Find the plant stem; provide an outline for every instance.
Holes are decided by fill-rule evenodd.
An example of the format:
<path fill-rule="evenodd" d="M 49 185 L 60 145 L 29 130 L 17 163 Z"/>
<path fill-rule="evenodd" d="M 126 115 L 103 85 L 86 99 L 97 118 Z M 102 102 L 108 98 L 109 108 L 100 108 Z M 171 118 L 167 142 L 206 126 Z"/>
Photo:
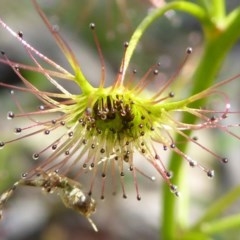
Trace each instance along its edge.
<path fill-rule="evenodd" d="M 212 9 L 210 17 L 211 16 L 215 18 L 214 21 L 219 22 L 221 22 L 221 20 L 224 20 L 226 12 L 225 14 L 225 1 L 223 0 L 212 0 Z"/>
<path fill-rule="evenodd" d="M 143 34 L 150 25 L 156 20 L 165 14 L 167 11 L 172 10 L 177 10 L 186 12 L 196 17 L 199 21 L 203 21 L 204 22 L 206 18 L 205 13 L 203 9 L 197 5 L 189 2 L 183 1 L 175 1 L 177 2 L 172 2 L 163 6 L 164 7 L 158 8 L 151 13 L 143 19 L 143 20 L 136 29 L 133 34 L 130 40 L 129 45 L 126 52 L 124 62 L 122 68 L 123 66 L 123 77 L 125 74 L 126 70 L 128 67 L 130 60 L 139 41 Z"/>
<path fill-rule="evenodd" d="M 222 218 L 224 219 L 219 219 L 215 221 L 209 222 L 205 224 L 202 225 L 201 230 L 203 232 L 209 234 L 214 234 L 222 232 L 236 228 L 237 229 L 239 228 L 240 220 L 240 214 L 235 214 L 228 217 Z"/>
<path fill-rule="evenodd" d="M 229 50 L 234 43 L 239 37 L 240 33 L 237 29 L 238 27 L 240 16 L 240 11 L 237 11 L 235 15 L 231 20 L 231 23 L 229 23 L 228 27 L 224 32 L 220 32 L 217 28 L 213 30 L 213 25 L 203 25 L 206 35 L 204 51 L 200 59 L 200 61 L 196 69 L 194 76 L 192 77 L 193 87 L 190 95 L 196 94 L 198 92 L 211 86 Z M 176 204 L 178 199 L 170 192 L 168 186 L 164 185 L 163 191 L 162 222 L 160 237 L 160 239 L 164 239 L 173 240 L 177 239 L 177 224 L 182 220 L 176 218 L 177 213 Z M 183 161 L 179 155 L 172 153 L 170 160 L 169 169 L 174 172 L 173 182 L 176 184 L 179 184 L 184 176 L 182 176 Z M 187 115 L 183 117 L 183 122 L 194 123 L 196 119 L 192 116 Z M 179 142 L 183 141 L 183 136 L 178 136 L 175 142 Z M 181 150 L 184 152 L 187 148 L 187 143 L 182 146 Z M 208 99 L 204 99 L 198 102 L 199 105 L 204 105 L 204 102 Z"/>
<path fill-rule="evenodd" d="M 235 201 L 240 197 L 240 186 L 239 186 L 235 188 L 228 193 L 223 196 L 223 197 L 219 199 L 211 206 L 208 209 L 204 214 L 198 221 L 191 229 L 195 231 L 199 228 L 201 228 L 201 225 L 209 221 L 211 221 L 224 211 L 227 208 Z"/>

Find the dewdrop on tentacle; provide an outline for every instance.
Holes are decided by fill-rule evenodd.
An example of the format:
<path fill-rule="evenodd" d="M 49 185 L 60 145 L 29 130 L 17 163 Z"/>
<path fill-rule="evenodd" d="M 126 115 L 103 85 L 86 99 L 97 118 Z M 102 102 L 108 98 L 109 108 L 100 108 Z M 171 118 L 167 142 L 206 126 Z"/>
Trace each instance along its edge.
<path fill-rule="evenodd" d="M 35 111 L 29 112 L 21 105 L 20 101 L 14 98 L 18 111 L 8 113 L 8 118 L 14 121 L 19 118 L 28 120 L 28 125 L 16 126 L 20 131 L 18 137 L 6 141 L 0 140 L 0 148 L 6 147 L 14 142 L 35 136 L 39 136 L 41 145 L 33 153 L 33 158 L 36 162 L 37 167 L 46 172 L 53 172 L 58 168 L 59 174 L 77 179 L 81 179 L 87 174 L 91 176 L 88 188 L 89 196 L 94 194 L 96 184 L 100 183 L 100 198 L 105 198 L 106 187 L 108 181 L 115 193 L 117 180 L 119 181 L 123 198 L 127 198 L 125 187 L 125 176 L 130 173 L 135 186 L 137 199 L 141 199 L 138 183 L 140 175 L 153 180 L 141 165 L 137 165 L 135 154 L 139 153 L 142 157 L 141 161 L 147 161 L 162 177 L 173 193 L 178 196 L 178 190 L 173 181 L 171 171 L 165 167 L 162 151 L 171 151 L 181 156 L 190 167 L 199 169 L 205 172 L 207 176 L 213 177 L 214 171 L 200 164 L 201 159 L 194 159 L 181 150 L 181 142 L 176 141 L 176 135 L 181 135 L 184 140 L 204 151 L 221 162 L 227 163 L 227 158 L 219 155 L 204 145 L 200 139 L 195 139 L 188 134 L 190 130 L 196 131 L 217 129 L 239 140 L 239 136 L 229 129 L 239 126 L 236 124 L 224 124 L 226 117 L 235 113 L 230 111 L 230 102 L 226 94 L 222 93 L 219 88 L 235 79 L 239 76 L 220 82 L 194 95 L 181 98 L 180 91 L 171 88 L 192 52 L 192 48 L 187 48 L 185 57 L 182 63 L 168 80 L 161 80 L 158 75 L 161 68 L 159 63 L 152 65 L 146 73 L 138 80 L 137 71 L 128 72 L 128 50 L 131 46 L 131 41 L 123 43 L 123 58 L 115 78 L 110 86 L 105 87 L 106 72 L 103 56 L 97 36 L 95 24 L 91 23 L 90 26 L 99 56 L 101 68 L 98 87 L 92 86 L 83 73 L 73 53 L 57 31 L 51 25 L 44 14 L 35 1 L 33 1 L 35 8 L 44 22 L 72 68 L 73 74 L 57 64 L 27 43 L 22 34 L 16 33 L 0 19 L 1 26 L 20 42 L 32 61 L 32 65 L 28 65 L 14 62 L 5 54 L 0 58 L 0 62 L 9 66 L 21 80 L 24 86 L 14 86 L 0 82 L 0 86 L 32 94 L 41 102 Z M 42 81 L 47 80 L 57 89 L 56 93 L 39 89 L 21 74 L 22 70 L 36 72 L 42 74 Z M 214 95 L 219 97 L 224 101 L 222 110 L 216 110 L 199 105 L 197 101 Z M 56 79 L 74 82 L 81 91 L 81 94 L 73 94 L 63 87 Z M 146 90 L 152 79 L 159 82 L 159 87 L 149 95 Z M 194 116 L 198 118 L 198 122 L 194 124 L 187 122 L 182 118 L 185 114 Z M 33 176 L 37 173 L 35 167 L 29 171 L 29 176 Z M 45 116 L 47 120 L 42 120 Z"/>

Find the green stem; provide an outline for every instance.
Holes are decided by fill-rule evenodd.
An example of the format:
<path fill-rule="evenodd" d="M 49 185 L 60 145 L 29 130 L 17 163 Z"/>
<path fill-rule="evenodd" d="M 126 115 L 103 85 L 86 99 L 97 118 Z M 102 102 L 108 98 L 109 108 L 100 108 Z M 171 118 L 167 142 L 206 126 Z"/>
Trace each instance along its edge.
<path fill-rule="evenodd" d="M 220 32 L 217 28 L 215 29 L 209 29 L 214 26 L 205 24 L 204 26 L 206 35 L 204 52 L 203 53 L 194 75 L 192 79 L 194 84 L 191 93 L 191 95 L 195 94 L 211 86 L 229 50 L 233 44 L 239 37 L 240 33 L 238 27 L 240 16 L 240 10 L 235 12 L 235 16 L 231 18 L 231 23 L 229 23 L 227 28 L 224 32 Z M 180 219 L 176 219 L 176 211 L 177 213 L 176 204 L 178 199 L 170 192 L 168 186 L 164 184 L 163 193 L 162 224 L 161 228 L 162 232 L 162 239 L 167 239 L 169 240 L 176 239 L 177 229 L 177 225 Z M 172 153 L 170 160 L 169 169 L 174 172 L 173 182 L 176 184 L 179 184 L 184 176 L 181 175 L 183 166 L 183 161 L 179 155 Z M 183 118 L 183 122 L 194 123 L 196 119 L 192 116 L 187 116 L 187 115 Z M 178 136 L 175 142 L 181 142 L 184 140 L 182 136 Z M 182 146 L 181 150 L 184 151 L 183 152 L 187 150 L 187 143 Z M 204 100 L 198 101 L 199 105 L 204 105 L 206 99 L 202 99 Z"/>
<path fill-rule="evenodd" d="M 201 228 L 201 225 L 210 221 L 214 218 L 215 218 L 222 212 L 227 208 L 235 201 L 240 197 L 240 186 L 238 186 L 225 195 L 212 205 L 199 220 L 191 229 L 194 231 L 196 231 Z"/>
<path fill-rule="evenodd" d="M 214 234 L 226 231 L 231 229 L 238 228 L 239 228 L 240 222 L 240 214 L 235 214 L 233 215 L 228 217 L 222 218 L 224 219 L 219 219 L 215 221 L 206 223 L 202 225 L 201 229 L 201 233 L 202 232 L 209 235 L 212 234 Z"/>
<path fill-rule="evenodd" d="M 215 18 L 214 21 L 219 22 L 225 18 L 225 0 L 212 0 L 212 7 L 211 11 L 212 10 L 210 14 L 210 17 L 214 17 Z"/>
<path fill-rule="evenodd" d="M 209 18 L 211 18 L 212 21 L 217 22 L 218 22 L 225 18 L 225 0 L 210 0 L 212 1 L 206 0 L 198 0 L 199 5 L 200 5 L 205 9 L 207 13 Z"/>
<path fill-rule="evenodd" d="M 202 8 L 195 4 L 188 2 L 182 1 L 178 1 L 176 2 L 172 2 L 163 6 L 164 7 L 158 8 L 151 13 L 146 17 L 144 19 L 139 25 L 136 29 L 131 38 L 125 56 L 123 68 L 123 77 L 125 74 L 126 70 L 128 67 L 129 63 L 137 44 L 145 31 L 155 20 L 164 15 L 167 11 L 172 10 L 176 10 L 183 11 L 189 13 L 194 16 L 200 21 L 204 22 L 206 18 L 206 16 L 205 12 Z"/>

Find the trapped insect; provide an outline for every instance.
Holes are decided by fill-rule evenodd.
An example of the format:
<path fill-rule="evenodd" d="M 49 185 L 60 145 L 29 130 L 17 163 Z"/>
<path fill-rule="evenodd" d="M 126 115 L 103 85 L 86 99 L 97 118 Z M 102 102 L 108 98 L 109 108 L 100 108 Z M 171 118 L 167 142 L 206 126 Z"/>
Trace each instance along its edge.
<path fill-rule="evenodd" d="M 90 217 L 95 212 L 96 208 L 96 203 L 94 199 L 90 196 L 82 191 L 80 183 L 61 175 L 56 171 L 47 172 L 38 170 L 34 176 L 29 176 L 26 174 L 23 175 L 23 178 L 16 182 L 15 182 L 13 186 L 2 194 L 0 196 L 0 219 L 2 218 L 2 214 L 4 206 L 12 195 L 15 189 L 19 186 L 27 186 L 40 187 L 44 191 L 48 193 L 57 193 L 60 197 L 65 206 L 74 210 L 87 218 L 87 219 L 95 231 L 99 231 L 96 226 Z"/>

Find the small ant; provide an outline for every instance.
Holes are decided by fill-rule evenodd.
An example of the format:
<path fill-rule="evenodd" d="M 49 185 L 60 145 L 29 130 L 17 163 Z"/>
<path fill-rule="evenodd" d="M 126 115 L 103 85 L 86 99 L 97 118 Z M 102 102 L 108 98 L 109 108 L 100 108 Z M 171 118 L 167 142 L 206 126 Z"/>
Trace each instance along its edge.
<path fill-rule="evenodd" d="M 61 175 L 56 171 L 50 172 L 46 172 L 41 170 L 37 170 L 36 169 L 37 173 L 35 178 L 27 178 L 27 174 L 24 174 L 22 179 L 18 181 L 9 189 L 0 195 L 0 219 L 2 218 L 2 214 L 4 205 L 9 199 L 12 195 L 14 191 L 19 185 L 26 186 L 40 187 L 48 193 L 57 193 L 60 197 L 65 206 L 74 210 L 86 217 L 89 222 L 95 231 L 97 232 L 98 230 L 96 226 L 90 217 L 94 213 L 96 209 L 96 203 L 94 199 L 90 196 L 84 193 L 81 189 L 80 183 Z"/>

